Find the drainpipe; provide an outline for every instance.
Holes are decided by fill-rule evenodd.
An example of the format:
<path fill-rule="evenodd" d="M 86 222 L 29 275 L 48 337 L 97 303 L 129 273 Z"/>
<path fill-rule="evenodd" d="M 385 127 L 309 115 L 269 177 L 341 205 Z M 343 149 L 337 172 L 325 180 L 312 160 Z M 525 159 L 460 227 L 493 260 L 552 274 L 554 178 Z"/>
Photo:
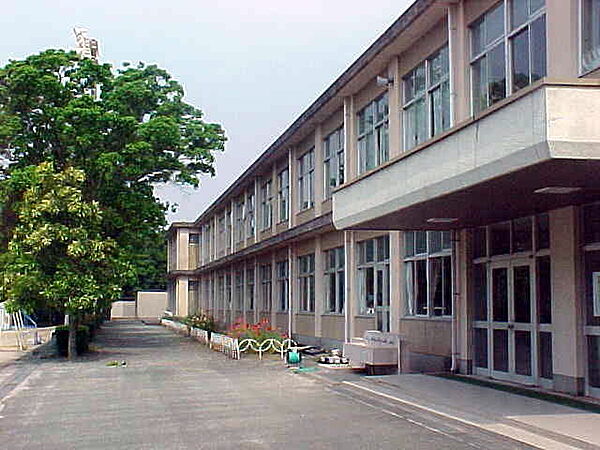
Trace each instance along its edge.
<path fill-rule="evenodd" d="M 457 356 L 458 344 L 457 340 L 458 336 L 458 321 L 457 300 L 460 295 L 460 274 L 459 247 L 459 231 L 455 230 L 452 230 L 451 240 L 452 242 L 452 261 L 453 269 L 452 282 L 453 286 L 452 305 L 451 349 L 451 372 L 454 373 L 458 372 L 458 365 Z"/>

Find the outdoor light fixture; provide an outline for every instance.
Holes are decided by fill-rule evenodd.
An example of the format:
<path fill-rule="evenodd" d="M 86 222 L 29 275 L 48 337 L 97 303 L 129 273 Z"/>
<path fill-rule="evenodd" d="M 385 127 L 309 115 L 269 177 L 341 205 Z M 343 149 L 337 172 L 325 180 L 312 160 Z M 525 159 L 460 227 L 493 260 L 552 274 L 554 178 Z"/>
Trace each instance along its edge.
<path fill-rule="evenodd" d="M 579 187 L 557 186 L 551 186 L 547 187 L 541 188 L 535 190 L 534 193 L 541 194 L 570 194 L 581 190 L 583 188 Z"/>
<path fill-rule="evenodd" d="M 431 218 L 427 219 L 427 223 L 452 223 L 458 221 L 458 218 L 445 218 L 441 217 L 443 218 Z"/>
<path fill-rule="evenodd" d="M 376 78 L 376 82 L 377 86 L 384 87 L 388 87 L 392 85 L 393 85 L 393 79 L 385 78 L 387 77 L 377 76 Z"/>

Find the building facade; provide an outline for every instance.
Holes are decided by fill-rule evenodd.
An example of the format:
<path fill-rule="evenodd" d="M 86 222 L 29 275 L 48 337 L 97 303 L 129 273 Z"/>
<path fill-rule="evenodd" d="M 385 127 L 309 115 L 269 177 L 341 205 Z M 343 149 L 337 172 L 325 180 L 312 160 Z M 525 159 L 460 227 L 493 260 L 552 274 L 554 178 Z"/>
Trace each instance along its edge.
<path fill-rule="evenodd" d="M 452 370 L 552 389 L 578 395 L 600 396 L 600 202 L 600 180 L 595 176 L 600 165 L 600 79 L 600 0 L 418 0 L 303 113 L 194 223 L 174 223 L 169 230 L 169 308 L 180 316 L 204 309 L 226 324 L 240 318 L 253 321 L 265 318 L 304 342 L 334 347 L 373 328 L 403 336 L 402 371 Z"/>

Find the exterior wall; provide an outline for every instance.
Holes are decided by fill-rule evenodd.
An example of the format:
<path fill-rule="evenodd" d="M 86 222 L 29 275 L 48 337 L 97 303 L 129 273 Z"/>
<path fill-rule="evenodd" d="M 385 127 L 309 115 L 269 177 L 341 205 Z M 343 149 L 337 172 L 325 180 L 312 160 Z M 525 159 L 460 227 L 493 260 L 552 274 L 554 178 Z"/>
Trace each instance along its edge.
<path fill-rule="evenodd" d="M 548 80 L 539 81 L 473 117 L 471 111 L 470 25 L 490 8 L 497 4 L 497 0 L 467 0 L 437 3 L 415 17 L 407 17 L 399 35 L 388 39 L 391 31 L 378 40 L 370 57 L 346 72 L 318 105 L 306 112 L 225 194 L 193 223 L 174 226 L 169 235 L 169 274 L 175 285 L 177 315 L 188 314 L 188 279 L 200 278 L 199 306 L 227 323 L 240 316 L 251 322 L 267 316 L 277 327 L 306 342 L 321 345 L 336 345 L 377 327 L 374 316 L 359 315 L 357 260 L 358 242 L 386 234 L 390 236 L 389 280 L 391 331 L 403 337 L 402 369 L 408 371 L 448 370 L 453 356 L 457 357 L 453 369 L 469 374 L 473 372 L 473 319 L 472 226 L 495 223 L 480 214 L 500 206 L 483 204 L 481 209 L 458 208 L 456 215 L 476 211 L 470 223 L 456 223 L 452 253 L 454 318 L 408 317 L 404 257 L 404 230 L 416 229 L 400 212 L 435 199 L 447 199 L 458 192 L 552 160 L 578 160 L 584 165 L 599 158 L 600 134 L 596 118 L 600 109 L 600 90 L 593 80 L 575 86 L 578 77 L 597 78 L 600 69 L 579 73 L 579 0 L 546 0 Z M 531 214 L 550 210 L 552 298 L 553 389 L 578 395 L 585 389 L 587 355 L 582 312 L 584 305 L 580 219 L 577 203 L 595 199 L 592 192 L 570 204 L 540 203 L 531 206 Z M 404 148 L 403 76 L 448 42 L 450 53 L 451 128 L 408 151 Z M 357 112 L 387 91 L 389 102 L 389 161 L 365 174 L 359 174 L 357 140 Z M 233 209 L 234 239 L 236 202 L 254 192 L 255 233 L 245 238 L 228 253 L 216 247 L 218 218 L 227 207 Z M 345 182 L 329 201 L 324 195 L 323 138 L 344 124 Z M 345 310 L 343 315 L 326 313 L 325 251 L 341 246 L 345 247 Z M 217 290 L 220 273 L 231 273 L 232 295 L 235 295 L 235 271 L 254 265 L 255 311 L 221 303 L 225 295 Z M 298 256 L 315 253 L 315 313 L 299 312 Z M 299 211 L 298 158 L 314 146 L 314 207 Z M 210 223 L 212 246 L 205 250 L 202 236 L 200 252 L 210 254 L 197 269 L 188 248 L 189 232 L 197 232 Z M 275 263 L 288 260 L 291 313 L 279 310 Z M 262 230 L 259 188 L 269 177 L 272 181 L 273 221 L 271 228 Z M 289 219 L 279 222 L 277 174 L 287 166 L 289 170 Z M 259 266 L 272 263 L 272 311 L 261 311 Z M 361 231 L 370 221 L 387 217 L 388 221 L 372 227 L 376 232 Z M 321 224 L 332 215 L 339 232 Z M 422 222 L 432 215 L 416 214 L 422 230 L 430 226 Z M 377 75 L 389 78 L 388 87 L 376 82 Z M 574 182 L 594 185 L 582 175 Z M 243 291 L 246 306 L 246 279 Z M 528 197 L 539 199 L 529 191 Z"/>
<path fill-rule="evenodd" d="M 167 293 L 160 291 L 139 291 L 137 294 L 137 316 L 140 318 L 160 318 L 167 307 Z"/>

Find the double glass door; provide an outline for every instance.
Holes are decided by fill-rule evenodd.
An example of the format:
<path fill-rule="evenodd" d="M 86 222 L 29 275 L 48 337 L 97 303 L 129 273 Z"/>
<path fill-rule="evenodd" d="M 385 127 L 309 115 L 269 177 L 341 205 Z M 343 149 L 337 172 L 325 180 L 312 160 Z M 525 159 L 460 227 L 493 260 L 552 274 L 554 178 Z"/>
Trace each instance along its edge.
<path fill-rule="evenodd" d="M 535 268 L 532 259 L 492 262 L 488 269 L 488 297 L 489 301 L 488 316 L 488 365 L 492 377 L 517 381 L 524 383 L 533 384 L 537 377 L 536 360 L 537 337 L 535 332 L 535 286 L 534 282 Z"/>

